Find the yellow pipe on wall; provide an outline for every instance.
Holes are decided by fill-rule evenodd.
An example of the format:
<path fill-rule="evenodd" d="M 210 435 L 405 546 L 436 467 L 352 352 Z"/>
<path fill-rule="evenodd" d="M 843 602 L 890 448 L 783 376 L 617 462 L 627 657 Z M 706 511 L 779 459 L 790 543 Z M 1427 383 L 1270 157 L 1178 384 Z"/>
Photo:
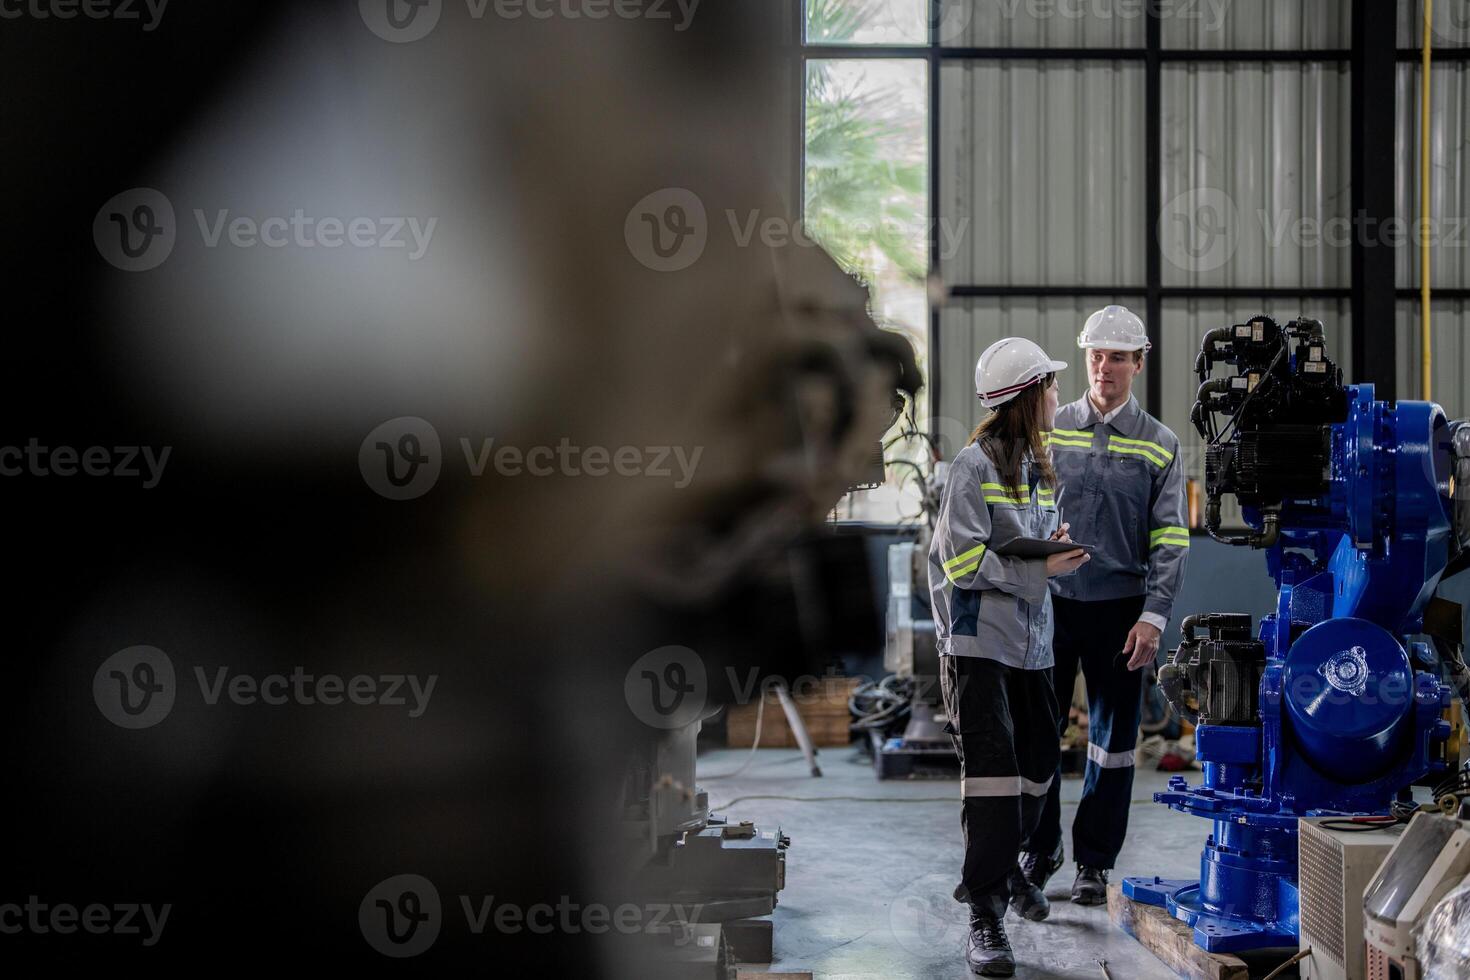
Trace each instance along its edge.
<path fill-rule="evenodd" d="M 1423 0 L 1423 31 L 1421 77 L 1421 104 L 1420 189 L 1421 219 L 1420 223 L 1421 329 L 1421 399 L 1432 400 L 1431 366 L 1432 362 L 1430 292 L 1430 153 L 1431 149 L 1430 134 L 1431 119 L 1430 100 L 1431 87 L 1432 15 L 1433 0 Z"/>

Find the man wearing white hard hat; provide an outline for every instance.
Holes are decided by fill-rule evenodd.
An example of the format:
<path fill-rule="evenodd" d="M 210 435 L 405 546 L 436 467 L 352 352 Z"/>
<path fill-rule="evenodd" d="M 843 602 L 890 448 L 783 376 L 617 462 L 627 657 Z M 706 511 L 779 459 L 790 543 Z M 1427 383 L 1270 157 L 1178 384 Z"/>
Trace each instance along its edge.
<path fill-rule="evenodd" d="M 1089 387 L 1083 397 L 1060 408 L 1049 441 L 1060 487 L 1058 500 L 1077 540 L 1094 546 L 1093 561 L 1075 576 L 1051 583 L 1055 604 L 1055 687 L 1064 704 L 1069 699 L 1079 664 L 1084 674 L 1088 700 L 1089 739 L 1082 797 L 1072 827 L 1073 855 L 1078 867 L 1071 900 L 1086 905 L 1105 903 L 1108 871 L 1113 868 L 1127 832 L 1145 665 L 1153 664 L 1184 572 L 1190 541 L 1186 518 L 1185 478 L 1176 434 L 1140 408 L 1131 390 L 1151 346 L 1141 319 L 1122 306 L 1110 305 L 1089 316 L 1077 344 L 1085 353 Z M 1020 865 L 1029 884 L 1040 889 L 1064 861 L 1059 794 L 1053 783 L 1039 826 L 1027 841 Z"/>
<path fill-rule="evenodd" d="M 1045 440 L 1057 409 L 1055 372 L 1065 367 L 1027 339 L 1011 338 L 988 347 L 976 367 L 976 390 L 983 406 L 992 410 L 954 460 L 945 486 L 927 561 L 944 703 L 963 778 L 962 823 L 966 854 L 955 898 L 970 905 L 971 930 L 966 950 L 968 967 L 981 976 L 1012 976 L 1016 965 L 1002 921 L 1008 904 L 1025 919 L 1044 920 L 1050 908 L 1041 890 L 1027 886 L 1017 860 L 1018 851 L 1039 818 L 1059 761 L 1056 700 L 1052 687 L 1052 600 L 1047 581 L 1077 569 L 1090 557 L 1080 548 L 1040 558 L 1007 554 L 1018 538 L 1070 540 L 1055 508 L 1055 478 Z"/>

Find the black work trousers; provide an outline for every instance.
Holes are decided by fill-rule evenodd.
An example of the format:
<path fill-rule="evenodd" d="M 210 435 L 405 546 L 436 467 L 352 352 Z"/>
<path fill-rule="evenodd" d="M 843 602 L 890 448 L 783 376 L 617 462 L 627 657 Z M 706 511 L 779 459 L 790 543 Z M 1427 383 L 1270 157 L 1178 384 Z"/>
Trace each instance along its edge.
<path fill-rule="evenodd" d="M 1050 669 L 1022 670 L 985 658 L 947 655 L 940 658 L 941 687 L 962 775 L 962 828 L 965 847 L 964 863 L 956 898 L 1003 913 L 1010 894 L 1009 873 L 1016 865 L 1021 844 L 1036 826 L 1059 763 L 1057 706 Z"/>
<path fill-rule="evenodd" d="M 1069 704 L 1079 664 L 1086 682 L 1089 719 L 1088 754 L 1081 799 L 1072 827 L 1074 860 L 1080 865 L 1101 869 L 1113 868 L 1126 836 L 1135 769 L 1135 752 L 1141 712 L 1144 670 L 1128 670 L 1127 657 L 1122 652 L 1131 628 L 1138 622 L 1146 598 L 1142 596 L 1096 601 L 1077 601 L 1054 596 L 1054 685 L 1063 704 Z M 1053 780 L 1040 821 L 1024 850 L 1047 855 L 1054 853 L 1062 838 L 1059 780 Z M 1066 731 L 1066 711 L 1062 712 L 1058 731 Z"/>

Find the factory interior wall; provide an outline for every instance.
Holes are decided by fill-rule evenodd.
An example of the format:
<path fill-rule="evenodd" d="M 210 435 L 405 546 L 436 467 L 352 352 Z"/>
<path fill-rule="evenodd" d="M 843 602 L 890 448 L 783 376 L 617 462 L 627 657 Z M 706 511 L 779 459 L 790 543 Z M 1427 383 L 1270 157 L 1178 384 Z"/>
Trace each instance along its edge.
<path fill-rule="evenodd" d="M 1075 336 L 1088 312 L 1112 301 L 1142 311 L 1146 234 L 1144 187 L 1145 130 L 1142 70 L 1135 62 L 946 62 L 941 75 L 938 215 L 953 244 L 939 256 L 945 285 L 1052 289 L 1052 294 L 950 299 L 940 315 L 938 432 L 948 455 L 981 414 L 972 396 L 974 361 L 987 344 L 1008 333 L 1030 337 L 1075 367 L 1062 381 L 1064 398 L 1082 391 Z M 1161 169 L 1163 286 L 1205 289 L 1349 288 L 1350 284 L 1350 107 L 1348 65 L 1336 62 L 1212 64 L 1172 62 L 1163 68 Z M 1149 405 L 1140 384 L 1140 400 L 1188 444 L 1194 358 L 1203 331 L 1263 313 L 1282 321 L 1304 315 L 1323 320 L 1334 357 L 1352 382 L 1350 308 L 1346 298 L 1166 299 L 1152 369 L 1164 373 L 1162 405 Z M 1470 280 L 1470 62 L 1445 60 L 1433 69 L 1432 107 L 1438 121 L 1431 152 L 1432 287 L 1464 288 Z M 1229 4 L 1223 30 L 1173 20 L 1164 22 L 1164 48 L 1346 48 L 1352 43 L 1345 4 L 1306 1 Z M 1126 24 L 976 18 L 956 45 L 1142 46 Z M 1433 397 L 1453 419 L 1470 416 L 1470 347 L 1464 339 L 1470 316 L 1465 300 L 1433 302 Z M 1418 64 L 1400 63 L 1396 93 L 1396 211 L 1407 234 L 1418 216 Z M 1399 397 L 1420 398 L 1418 299 L 1400 298 L 1394 324 L 1363 324 L 1361 328 L 1395 330 Z M 1398 288 L 1418 288 L 1418 248 L 1406 243 L 1395 250 Z M 1197 228 L 1169 219 L 1178 208 L 1194 206 L 1207 194 L 1219 227 Z M 1418 0 L 1400 0 L 1399 46 L 1417 45 Z M 1190 475 L 1203 476 L 1202 452 L 1189 452 Z M 1117 292 L 1077 296 L 1057 292 L 1070 286 Z"/>

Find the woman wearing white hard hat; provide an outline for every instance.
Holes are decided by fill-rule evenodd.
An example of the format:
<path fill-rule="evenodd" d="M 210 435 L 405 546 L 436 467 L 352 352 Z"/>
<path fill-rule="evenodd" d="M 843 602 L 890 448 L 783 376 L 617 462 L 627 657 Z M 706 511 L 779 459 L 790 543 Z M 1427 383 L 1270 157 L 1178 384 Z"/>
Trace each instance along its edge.
<path fill-rule="evenodd" d="M 976 391 L 982 405 L 992 410 L 952 462 L 929 551 L 929 580 L 941 666 L 941 686 L 963 778 L 962 826 L 965 840 L 965 861 L 955 897 L 971 906 L 971 929 L 966 955 L 971 971 L 983 976 L 1012 976 L 1016 965 L 1002 922 L 1008 902 L 1025 919 L 1043 920 L 1050 910 L 1042 891 L 1029 887 L 1016 861 L 1020 846 L 1037 822 L 1058 763 L 1057 710 L 1052 681 L 1050 577 L 1070 573 L 1089 559 L 1081 548 L 1047 557 L 1024 558 L 1004 553 L 1018 537 L 1070 540 L 1057 518 L 1055 477 L 1046 440 L 1057 409 L 1056 372 L 1066 367 L 1028 339 L 1008 338 L 988 347 L 976 366 Z"/>

